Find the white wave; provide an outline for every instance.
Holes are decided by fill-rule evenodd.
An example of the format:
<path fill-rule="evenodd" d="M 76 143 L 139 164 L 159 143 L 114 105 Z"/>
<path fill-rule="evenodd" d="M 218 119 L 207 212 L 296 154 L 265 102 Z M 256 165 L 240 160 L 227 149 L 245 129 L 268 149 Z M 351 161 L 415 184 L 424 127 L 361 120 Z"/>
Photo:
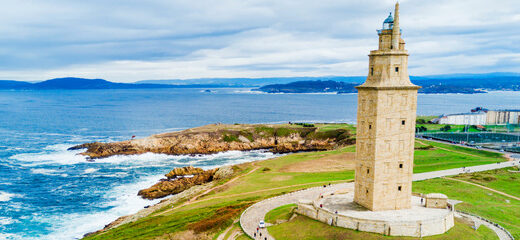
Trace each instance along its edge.
<path fill-rule="evenodd" d="M 3 240 L 14 240 L 25 239 L 22 237 L 14 234 L 4 233 L 0 233 L 0 239 Z"/>
<path fill-rule="evenodd" d="M 74 145 L 60 144 L 56 145 L 51 145 L 44 148 L 42 152 L 34 153 L 24 153 L 11 156 L 10 159 L 20 161 L 22 166 L 32 166 L 54 164 L 66 165 L 71 164 L 75 164 L 86 161 L 86 157 L 78 154 L 84 150 L 76 150 L 68 151 L 67 149 Z"/>
<path fill-rule="evenodd" d="M 17 197 L 17 194 L 16 194 L 5 192 L 0 191 L 0 202 L 6 202 L 10 201 L 13 197 Z"/>
<path fill-rule="evenodd" d="M 244 90 L 234 90 L 236 91 L 232 91 L 232 93 L 243 94 L 271 94 L 269 93 L 268 93 L 260 91 Z"/>
<path fill-rule="evenodd" d="M 15 223 L 17 223 L 20 221 L 7 217 L 0 217 L 0 225 L 7 225 Z"/>
<path fill-rule="evenodd" d="M 150 201 L 137 196 L 137 192 L 154 184 L 163 177 L 164 172 L 159 172 L 161 174 L 142 177 L 137 179 L 134 183 L 117 186 L 104 194 L 103 198 L 96 203 L 103 207 L 110 208 L 106 211 L 86 214 L 75 213 L 52 216 L 45 216 L 41 215 L 35 216 L 37 221 L 45 223 L 51 224 L 52 233 L 39 239 L 73 239 L 81 237 L 86 233 L 95 231 L 100 229 L 107 224 L 121 216 L 132 214 L 140 210 L 145 206 L 154 204 L 160 201 L 159 199 Z M 225 165 L 272 158 L 280 155 L 271 152 L 259 150 L 245 152 L 235 151 L 223 152 L 209 155 L 187 156 L 173 156 L 162 154 L 154 154 L 150 153 L 138 155 L 124 156 L 118 156 L 102 159 L 101 162 L 111 162 L 122 163 L 115 168 L 131 168 L 144 167 L 150 164 L 162 166 L 171 166 L 173 161 L 187 160 L 180 165 L 186 165 L 192 162 L 196 167 L 198 163 L 214 162 L 219 164 L 208 164 L 201 168 L 208 169 Z M 161 160 L 166 163 L 161 165 Z M 125 172 L 116 174 L 127 174 Z M 90 176 L 96 176 L 99 174 L 94 174 Z M 108 175 L 98 175 L 106 177 Z"/>
<path fill-rule="evenodd" d="M 56 174 L 57 170 L 51 169 L 34 168 L 33 167 L 30 171 L 34 174 L 39 174 L 53 176 L 59 175 L 60 174 Z"/>
<path fill-rule="evenodd" d="M 96 172 L 98 169 L 94 168 L 87 168 L 89 169 L 85 169 L 84 172 L 86 174 L 88 174 Z"/>
<path fill-rule="evenodd" d="M 95 231 L 101 229 L 107 224 L 122 216 L 134 213 L 141 209 L 145 206 L 157 203 L 161 200 L 147 200 L 143 199 L 136 194 L 139 190 L 150 186 L 157 182 L 163 175 L 155 175 L 142 178 L 131 184 L 128 184 L 115 187 L 104 195 L 104 200 L 99 203 L 102 207 L 111 207 L 110 210 L 103 212 L 98 212 L 87 214 L 81 214 L 77 213 L 54 216 L 40 216 L 38 220 L 42 222 L 50 223 L 52 226 L 52 233 L 41 238 L 42 239 L 75 239 L 80 238 L 86 233 Z"/>

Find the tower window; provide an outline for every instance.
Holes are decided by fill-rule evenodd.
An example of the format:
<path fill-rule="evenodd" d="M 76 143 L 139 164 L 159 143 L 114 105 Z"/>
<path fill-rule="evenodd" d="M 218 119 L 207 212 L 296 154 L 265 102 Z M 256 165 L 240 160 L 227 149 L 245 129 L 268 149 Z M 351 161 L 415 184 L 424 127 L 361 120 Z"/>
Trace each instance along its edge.
<path fill-rule="evenodd" d="M 366 188 L 366 194 L 370 193 L 369 192 L 368 188 L 367 190 Z"/>
<path fill-rule="evenodd" d="M 368 170 L 367 168 L 367 174 L 371 173 L 370 172 L 369 168 Z"/>
<path fill-rule="evenodd" d="M 371 76 L 373 76 L 374 70 L 375 69 L 371 68 L 371 74 L 370 72 Z"/>
<path fill-rule="evenodd" d="M 402 125 L 405 125 L 405 120 L 402 120 Z"/>
<path fill-rule="evenodd" d="M 398 191 L 401 191 L 402 190 L 402 186 L 398 186 Z"/>
<path fill-rule="evenodd" d="M 395 67 L 395 72 L 399 72 L 399 67 Z"/>
<path fill-rule="evenodd" d="M 403 164 L 399 164 L 399 168 L 403 169 L 401 168 L 403 168 Z"/>
<path fill-rule="evenodd" d="M 369 129 L 373 128 L 372 127 L 372 125 L 369 125 Z"/>

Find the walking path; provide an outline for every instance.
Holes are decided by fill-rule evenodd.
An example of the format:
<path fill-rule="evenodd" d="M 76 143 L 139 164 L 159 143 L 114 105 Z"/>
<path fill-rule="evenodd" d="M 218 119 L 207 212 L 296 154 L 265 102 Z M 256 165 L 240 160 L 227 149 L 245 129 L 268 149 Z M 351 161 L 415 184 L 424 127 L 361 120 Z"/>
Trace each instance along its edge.
<path fill-rule="evenodd" d="M 500 240 L 515 240 L 509 234 L 500 228 L 493 224 L 489 222 L 483 220 L 479 218 L 472 215 L 466 214 L 461 212 L 457 212 L 456 211 L 455 216 L 460 216 L 471 219 L 476 225 L 477 226 L 483 225 L 494 231 L 496 233 Z"/>
<path fill-rule="evenodd" d="M 260 239 L 264 240 L 266 236 L 268 240 L 273 240 L 274 238 L 270 236 L 266 229 L 260 229 L 257 234 L 262 233 L 262 238 L 254 238 L 254 233 L 257 232 L 258 223 L 262 220 L 264 220 L 266 214 L 273 209 L 284 205 L 297 203 L 301 199 L 313 199 L 320 194 L 326 191 L 328 192 L 335 191 L 346 188 L 353 187 L 354 183 L 352 182 L 346 183 L 335 184 L 325 187 L 314 187 L 283 195 L 267 199 L 259 202 L 246 209 L 242 214 L 240 218 L 240 223 L 245 233 L 254 239 Z M 495 164 L 482 165 L 478 166 L 466 167 L 465 171 L 461 168 L 422 173 L 416 174 L 413 175 L 413 181 L 417 181 L 460 174 L 460 173 L 471 172 L 477 172 L 490 170 L 514 166 L 517 162 L 508 161 Z M 499 236 L 507 234 L 498 228 L 492 228 L 497 234 Z M 507 240 L 511 238 L 503 238 Z"/>
<path fill-rule="evenodd" d="M 234 221 L 232 224 L 219 235 L 216 240 L 225 240 L 225 237 L 230 230 L 234 228 L 235 225 L 234 224 L 238 221 Z M 235 234 L 237 233 L 233 232 L 232 235 L 227 239 L 234 239 L 233 236 Z"/>
<path fill-rule="evenodd" d="M 520 198 L 494 189 L 478 184 L 470 182 L 464 180 L 447 177 L 443 177 L 446 179 L 447 179 L 464 183 L 472 185 L 488 190 L 504 196 L 515 199 L 520 201 Z"/>

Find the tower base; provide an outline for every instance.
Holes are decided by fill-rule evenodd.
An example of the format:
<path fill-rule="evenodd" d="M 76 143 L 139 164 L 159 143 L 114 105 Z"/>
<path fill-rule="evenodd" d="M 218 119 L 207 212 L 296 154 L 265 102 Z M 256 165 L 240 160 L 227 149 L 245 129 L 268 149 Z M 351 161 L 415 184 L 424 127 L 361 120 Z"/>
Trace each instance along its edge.
<path fill-rule="evenodd" d="M 298 213 L 331 225 L 361 231 L 377 233 L 392 236 L 402 236 L 421 237 L 442 234 L 454 226 L 454 212 L 448 209 L 426 208 L 419 197 L 412 196 L 411 209 L 400 210 L 371 211 L 361 206 L 353 201 L 353 193 L 341 193 L 337 192 L 324 194 L 316 199 L 308 201 L 300 201 L 296 212 Z"/>

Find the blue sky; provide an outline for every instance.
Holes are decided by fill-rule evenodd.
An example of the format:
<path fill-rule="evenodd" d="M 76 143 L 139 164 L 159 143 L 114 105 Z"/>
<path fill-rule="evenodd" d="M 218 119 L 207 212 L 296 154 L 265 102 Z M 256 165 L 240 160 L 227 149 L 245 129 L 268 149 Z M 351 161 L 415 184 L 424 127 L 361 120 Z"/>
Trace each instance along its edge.
<path fill-rule="evenodd" d="M 300 0 L 296 1 L 278 0 L 247 1 L 235 0 L 194 1 L 156 0 L 149 1 L 123 0 L 108 1 L 104 0 L 75 1 L 70 0 L 20 0 L 3 2 L 0 15 L 0 79 L 37 80 L 69 76 L 100 78 L 120 82 L 154 79 L 175 79 L 217 77 L 258 77 L 348 75 L 366 75 L 369 50 L 377 48 L 377 30 L 392 9 L 395 1 L 379 0 Z M 451 73 L 520 72 L 520 3 L 516 0 L 435 0 L 402 0 L 401 5 L 401 25 L 410 55 L 409 72 L 413 75 L 443 74 Z"/>

